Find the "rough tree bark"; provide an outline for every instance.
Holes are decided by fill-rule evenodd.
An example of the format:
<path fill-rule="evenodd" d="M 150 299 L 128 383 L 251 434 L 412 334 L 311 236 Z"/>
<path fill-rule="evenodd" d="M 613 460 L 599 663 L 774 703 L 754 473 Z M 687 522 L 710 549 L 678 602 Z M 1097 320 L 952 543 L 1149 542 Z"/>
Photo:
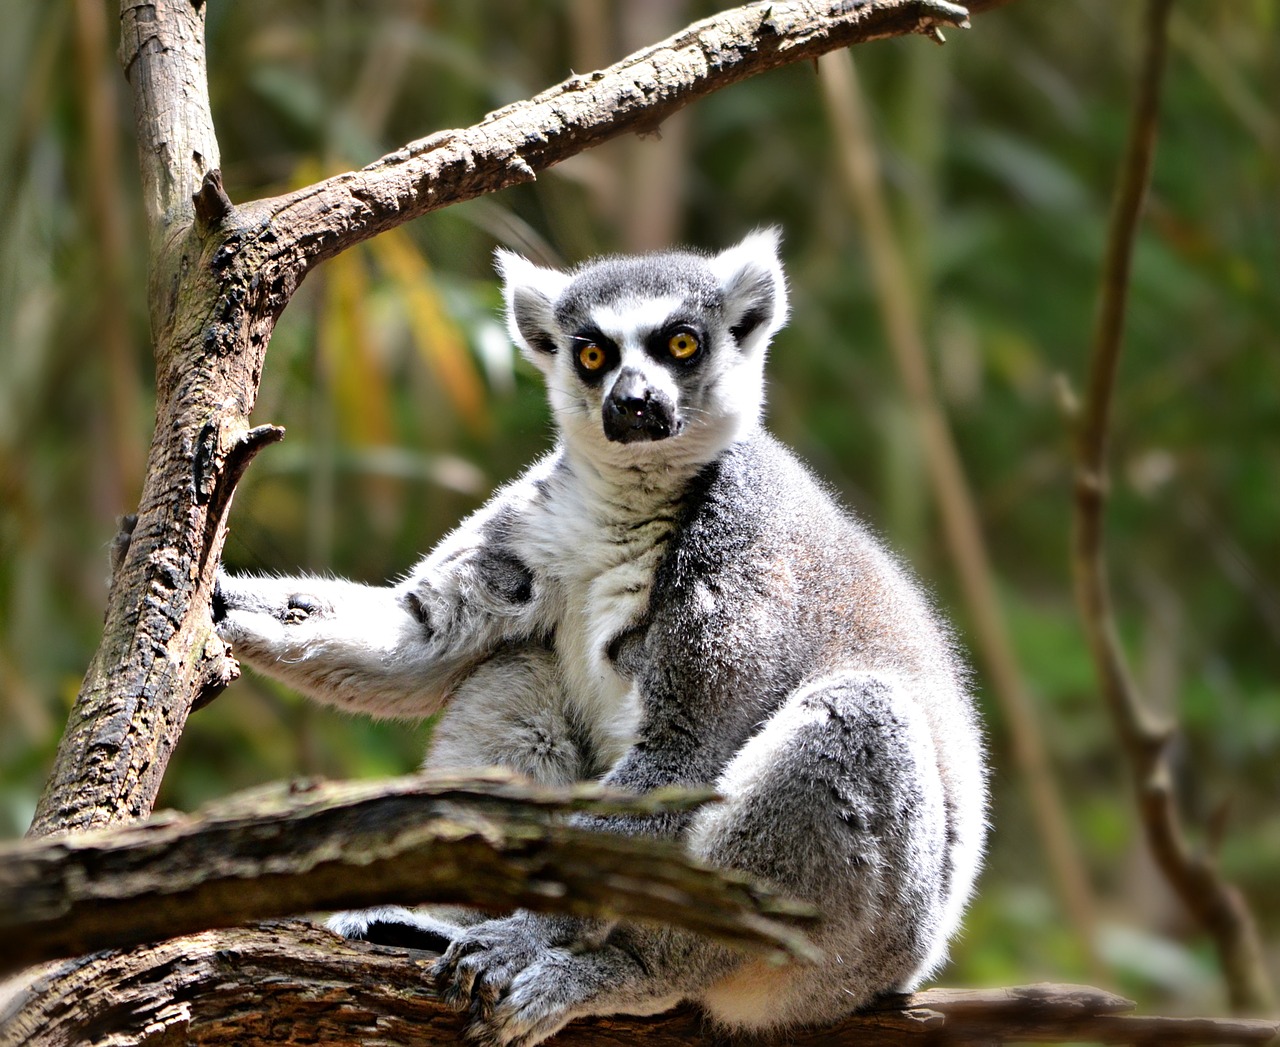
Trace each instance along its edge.
<path fill-rule="evenodd" d="M 213 931 L 121 953 L 110 951 L 34 972 L 7 1004 L 0 999 L 0 1047 L 157 1047 L 180 1043 L 242 1047 L 283 1042 L 416 1047 L 460 1042 L 462 1019 L 443 1006 L 423 975 L 432 954 L 345 941 L 314 925 L 293 921 L 227 931 Z M 972 991 L 937 989 L 885 1000 L 881 1006 L 852 1017 L 833 1028 L 791 1032 L 781 1041 L 794 1047 L 924 1045 L 990 1045 L 1015 1042 L 1139 1044 L 1266 1044 L 1276 1035 L 1277 1023 L 1243 1019 L 1181 1019 L 1130 1015 L 1130 1001 L 1088 987 L 1043 985 Z M 556 1036 L 556 1045 L 619 1045 L 643 1042 L 652 1047 L 713 1047 L 724 1042 L 695 1010 L 686 1007 L 652 1018 L 596 1018 L 575 1022 Z"/>

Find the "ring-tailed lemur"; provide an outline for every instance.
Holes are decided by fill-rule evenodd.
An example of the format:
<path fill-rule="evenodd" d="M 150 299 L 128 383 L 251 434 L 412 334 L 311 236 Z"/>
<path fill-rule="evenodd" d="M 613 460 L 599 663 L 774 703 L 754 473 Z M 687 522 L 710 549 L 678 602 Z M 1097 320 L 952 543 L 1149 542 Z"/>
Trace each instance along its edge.
<path fill-rule="evenodd" d="M 397 585 L 380 589 L 332 579 L 221 577 L 216 598 L 220 632 L 249 663 L 327 703 L 386 716 L 425 716 L 445 706 L 426 762 L 435 768 L 500 764 L 549 783 L 596 777 L 624 789 L 714 784 L 726 799 L 693 815 L 586 820 L 599 828 L 674 837 L 707 862 L 744 871 L 821 908 L 822 964 L 772 967 L 684 931 L 522 913 L 461 928 L 403 908 L 347 914 L 336 924 L 350 935 L 402 942 L 407 931 L 452 939 L 435 970 L 448 1001 L 472 1012 L 471 1036 L 489 1044 L 535 1044 L 581 1014 L 652 1013 L 691 999 L 729 1028 L 764 1029 L 835 1020 L 884 992 L 909 989 L 941 962 L 976 877 L 985 830 L 983 750 L 963 669 L 944 626 L 902 566 L 761 428 L 765 348 L 786 317 L 786 289 L 772 230 L 712 256 L 679 252 L 599 260 L 561 273 L 500 252 L 510 332 L 544 375 L 560 437 L 556 449 L 469 518 Z"/>

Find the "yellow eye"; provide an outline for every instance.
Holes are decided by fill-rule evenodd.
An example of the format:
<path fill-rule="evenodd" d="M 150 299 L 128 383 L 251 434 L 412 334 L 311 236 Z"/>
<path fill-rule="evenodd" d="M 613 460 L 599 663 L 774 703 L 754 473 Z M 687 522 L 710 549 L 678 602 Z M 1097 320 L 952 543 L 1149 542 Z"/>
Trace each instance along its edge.
<path fill-rule="evenodd" d="M 588 343 L 579 350 L 578 357 L 581 366 L 588 371 L 597 371 L 605 364 L 606 355 L 603 349 L 595 343 Z"/>
<path fill-rule="evenodd" d="M 682 360 L 690 358 L 698 349 L 699 345 L 697 338 L 691 333 L 683 331 L 671 336 L 668 343 L 669 352 L 674 358 Z"/>

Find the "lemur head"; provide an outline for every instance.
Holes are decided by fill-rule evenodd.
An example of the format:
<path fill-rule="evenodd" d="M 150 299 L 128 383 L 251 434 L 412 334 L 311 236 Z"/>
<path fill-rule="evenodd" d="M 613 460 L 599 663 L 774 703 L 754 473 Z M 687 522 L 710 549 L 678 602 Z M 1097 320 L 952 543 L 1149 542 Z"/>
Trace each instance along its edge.
<path fill-rule="evenodd" d="M 564 272 L 539 267 L 514 254 L 499 250 L 496 263 L 503 278 L 509 328 L 521 351 L 544 373 L 553 412 L 565 439 L 577 450 L 618 465 L 706 463 L 757 425 L 763 404 L 763 364 L 768 342 L 787 317 L 786 285 L 778 255 L 778 232 L 771 229 L 751 234 L 735 246 L 711 256 L 685 252 L 602 258 Z"/>

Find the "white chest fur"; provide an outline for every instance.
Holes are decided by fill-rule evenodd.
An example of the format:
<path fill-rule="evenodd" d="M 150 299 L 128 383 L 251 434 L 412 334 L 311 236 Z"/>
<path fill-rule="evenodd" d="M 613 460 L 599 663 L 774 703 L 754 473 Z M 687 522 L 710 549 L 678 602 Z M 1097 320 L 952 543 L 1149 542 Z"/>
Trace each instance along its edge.
<path fill-rule="evenodd" d="M 619 488 L 590 473 L 586 478 L 565 469 L 548 478 L 543 498 L 528 518 L 525 554 L 560 591 L 560 610 L 555 633 L 559 661 L 566 676 L 570 699 L 586 722 L 617 745 L 619 754 L 632 741 L 639 713 L 632 681 L 618 672 L 607 652 L 611 641 L 640 623 L 648 608 L 654 577 L 675 524 L 671 501 L 634 488 Z"/>

